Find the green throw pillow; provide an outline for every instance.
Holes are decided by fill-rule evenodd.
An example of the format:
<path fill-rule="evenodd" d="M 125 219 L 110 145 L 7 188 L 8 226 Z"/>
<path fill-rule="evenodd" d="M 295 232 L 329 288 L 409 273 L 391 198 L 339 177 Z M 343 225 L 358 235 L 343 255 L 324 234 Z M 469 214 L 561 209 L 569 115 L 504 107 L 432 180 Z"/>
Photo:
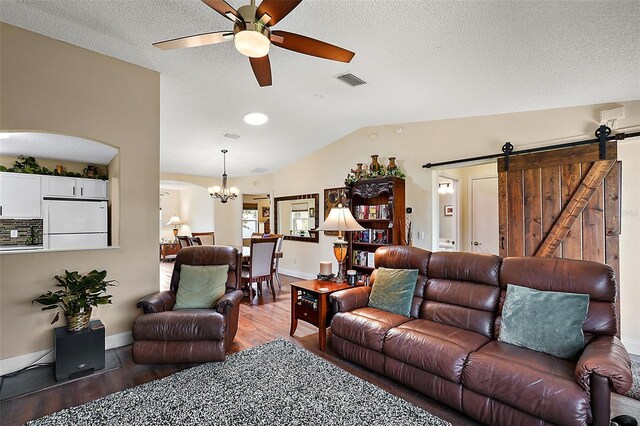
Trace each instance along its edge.
<path fill-rule="evenodd" d="M 200 308 L 209 308 L 213 306 L 214 302 L 225 294 L 225 287 L 229 265 L 214 265 L 204 266 L 182 265 L 180 273 L 180 280 L 174 310 Z"/>
<path fill-rule="evenodd" d="M 545 353 L 566 359 L 575 359 L 580 354 L 584 347 L 584 337 L 582 326 L 586 318 L 590 297 L 586 294 L 567 293 L 550 291 L 541 291 L 516 285 L 508 284 L 503 310 L 500 330 L 499 341 Z"/>
<path fill-rule="evenodd" d="M 410 315 L 411 304 L 417 281 L 418 273 L 418 269 L 392 269 L 381 267 L 377 271 L 375 279 L 369 299 L 368 306 L 376 308 L 397 314 L 406 316 Z"/>

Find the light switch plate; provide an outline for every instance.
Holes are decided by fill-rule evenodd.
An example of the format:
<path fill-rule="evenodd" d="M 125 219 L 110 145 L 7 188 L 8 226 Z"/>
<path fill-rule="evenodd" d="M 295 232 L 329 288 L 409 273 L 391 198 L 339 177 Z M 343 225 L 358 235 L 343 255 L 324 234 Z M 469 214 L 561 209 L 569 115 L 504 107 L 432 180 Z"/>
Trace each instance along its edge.
<path fill-rule="evenodd" d="M 18 236 L 18 230 L 11 230 L 10 233 L 10 237 L 13 238 L 17 238 Z"/>

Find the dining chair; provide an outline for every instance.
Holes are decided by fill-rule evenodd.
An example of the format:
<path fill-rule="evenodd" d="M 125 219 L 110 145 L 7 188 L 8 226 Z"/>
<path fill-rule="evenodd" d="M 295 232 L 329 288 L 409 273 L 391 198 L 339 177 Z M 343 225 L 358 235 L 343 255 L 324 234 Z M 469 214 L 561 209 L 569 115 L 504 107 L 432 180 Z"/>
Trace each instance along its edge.
<path fill-rule="evenodd" d="M 262 293 L 262 283 L 266 281 L 270 286 L 274 300 L 276 299 L 276 294 L 273 282 L 273 267 L 276 248 L 278 240 L 277 236 L 270 238 L 257 238 L 251 239 L 250 246 L 250 255 L 251 259 L 248 268 L 242 270 L 242 283 L 248 285 L 249 289 L 250 304 L 252 304 L 254 298 L 253 283 L 256 283 L 256 292 L 260 297 Z"/>
<path fill-rule="evenodd" d="M 178 235 L 176 238 L 177 238 L 181 249 L 192 245 L 190 238 L 187 236 Z"/>
<path fill-rule="evenodd" d="M 191 233 L 192 237 L 199 237 L 202 245 L 215 245 L 215 234 L 212 230 L 212 232 L 193 232 Z"/>
<path fill-rule="evenodd" d="M 188 237 L 190 242 L 191 246 L 201 246 L 203 245 L 201 240 L 200 237 Z"/>
<path fill-rule="evenodd" d="M 276 257 L 274 252 L 273 274 L 278 284 L 279 289 L 281 289 L 281 282 L 279 276 L 279 263 L 280 257 Z M 284 235 L 282 234 L 270 234 L 270 236 L 278 238 L 275 252 L 278 253 L 282 252 L 283 239 Z"/>

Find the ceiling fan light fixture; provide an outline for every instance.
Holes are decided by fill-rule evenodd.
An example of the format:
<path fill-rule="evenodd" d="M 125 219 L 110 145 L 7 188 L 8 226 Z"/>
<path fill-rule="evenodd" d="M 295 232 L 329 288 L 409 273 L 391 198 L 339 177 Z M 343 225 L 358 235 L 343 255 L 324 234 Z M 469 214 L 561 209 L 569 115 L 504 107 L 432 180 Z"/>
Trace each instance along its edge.
<path fill-rule="evenodd" d="M 243 121 L 248 124 L 250 125 L 257 126 L 264 125 L 269 119 L 269 117 L 265 114 L 261 112 L 250 112 L 252 113 L 248 113 L 243 116 Z"/>
<path fill-rule="evenodd" d="M 269 39 L 261 32 L 248 29 L 240 31 L 235 34 L 234 41 L 236 49 L 243 55 L 253 58 L 261 58 L 268 54 L 271 43 Z"/>

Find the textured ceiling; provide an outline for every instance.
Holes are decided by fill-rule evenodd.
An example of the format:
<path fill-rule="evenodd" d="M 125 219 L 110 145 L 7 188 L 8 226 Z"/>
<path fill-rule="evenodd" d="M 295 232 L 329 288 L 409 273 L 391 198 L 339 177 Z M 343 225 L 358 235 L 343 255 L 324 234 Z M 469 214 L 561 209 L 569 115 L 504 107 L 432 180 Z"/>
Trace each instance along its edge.
<path fill-rule="evenodd" d="M 20 133 L 10 133 L 6 139 L 0 139 L 0 155 L 7 156 L 32 156 L 38 159 L 61 159 L 83 163 L 90 163 L 102 165 L 108 165 L 118 152 L 116 148 L 90 140 L 80 138 L 49 133 L 42 133 L 22 132 Z"/>
<path fill-rule="evenodd" d="M 251 175 L 255 168 L 278 169 L 359 128 L 366 126 L 532 110 L 640 99 L 640 3 L 636 1 L 488 1 L 306 0 L 273 28 L 304 34 L 357 52 L 351 64 L 328 61 L 272 47 L 270 55 L 274 86 L 259 88 L 246 58 L 239 54 L 231 43 L 165 52 L 151 46 L 153 42 L 199 33 L 231 29 L 231 23 L 198 0 L 19 0 L 0 0 L 0 20 L 5 22 L 161 72 L 161 171 L 213 176 L 222 173 L 222 148 L 228 148 L 227 165 L 229 176 Z M 257 110 L 267 113 L 271 120 L 263 127 L 252 127 L 241 122 L 244 113 Z M 369 82 L 355 89 L 332 77 L 348 71 Z M 238 141 L 222 138 L 227 131 L 242 136 Z M 248 1 L 228 0 L 236 8 Z"/>

